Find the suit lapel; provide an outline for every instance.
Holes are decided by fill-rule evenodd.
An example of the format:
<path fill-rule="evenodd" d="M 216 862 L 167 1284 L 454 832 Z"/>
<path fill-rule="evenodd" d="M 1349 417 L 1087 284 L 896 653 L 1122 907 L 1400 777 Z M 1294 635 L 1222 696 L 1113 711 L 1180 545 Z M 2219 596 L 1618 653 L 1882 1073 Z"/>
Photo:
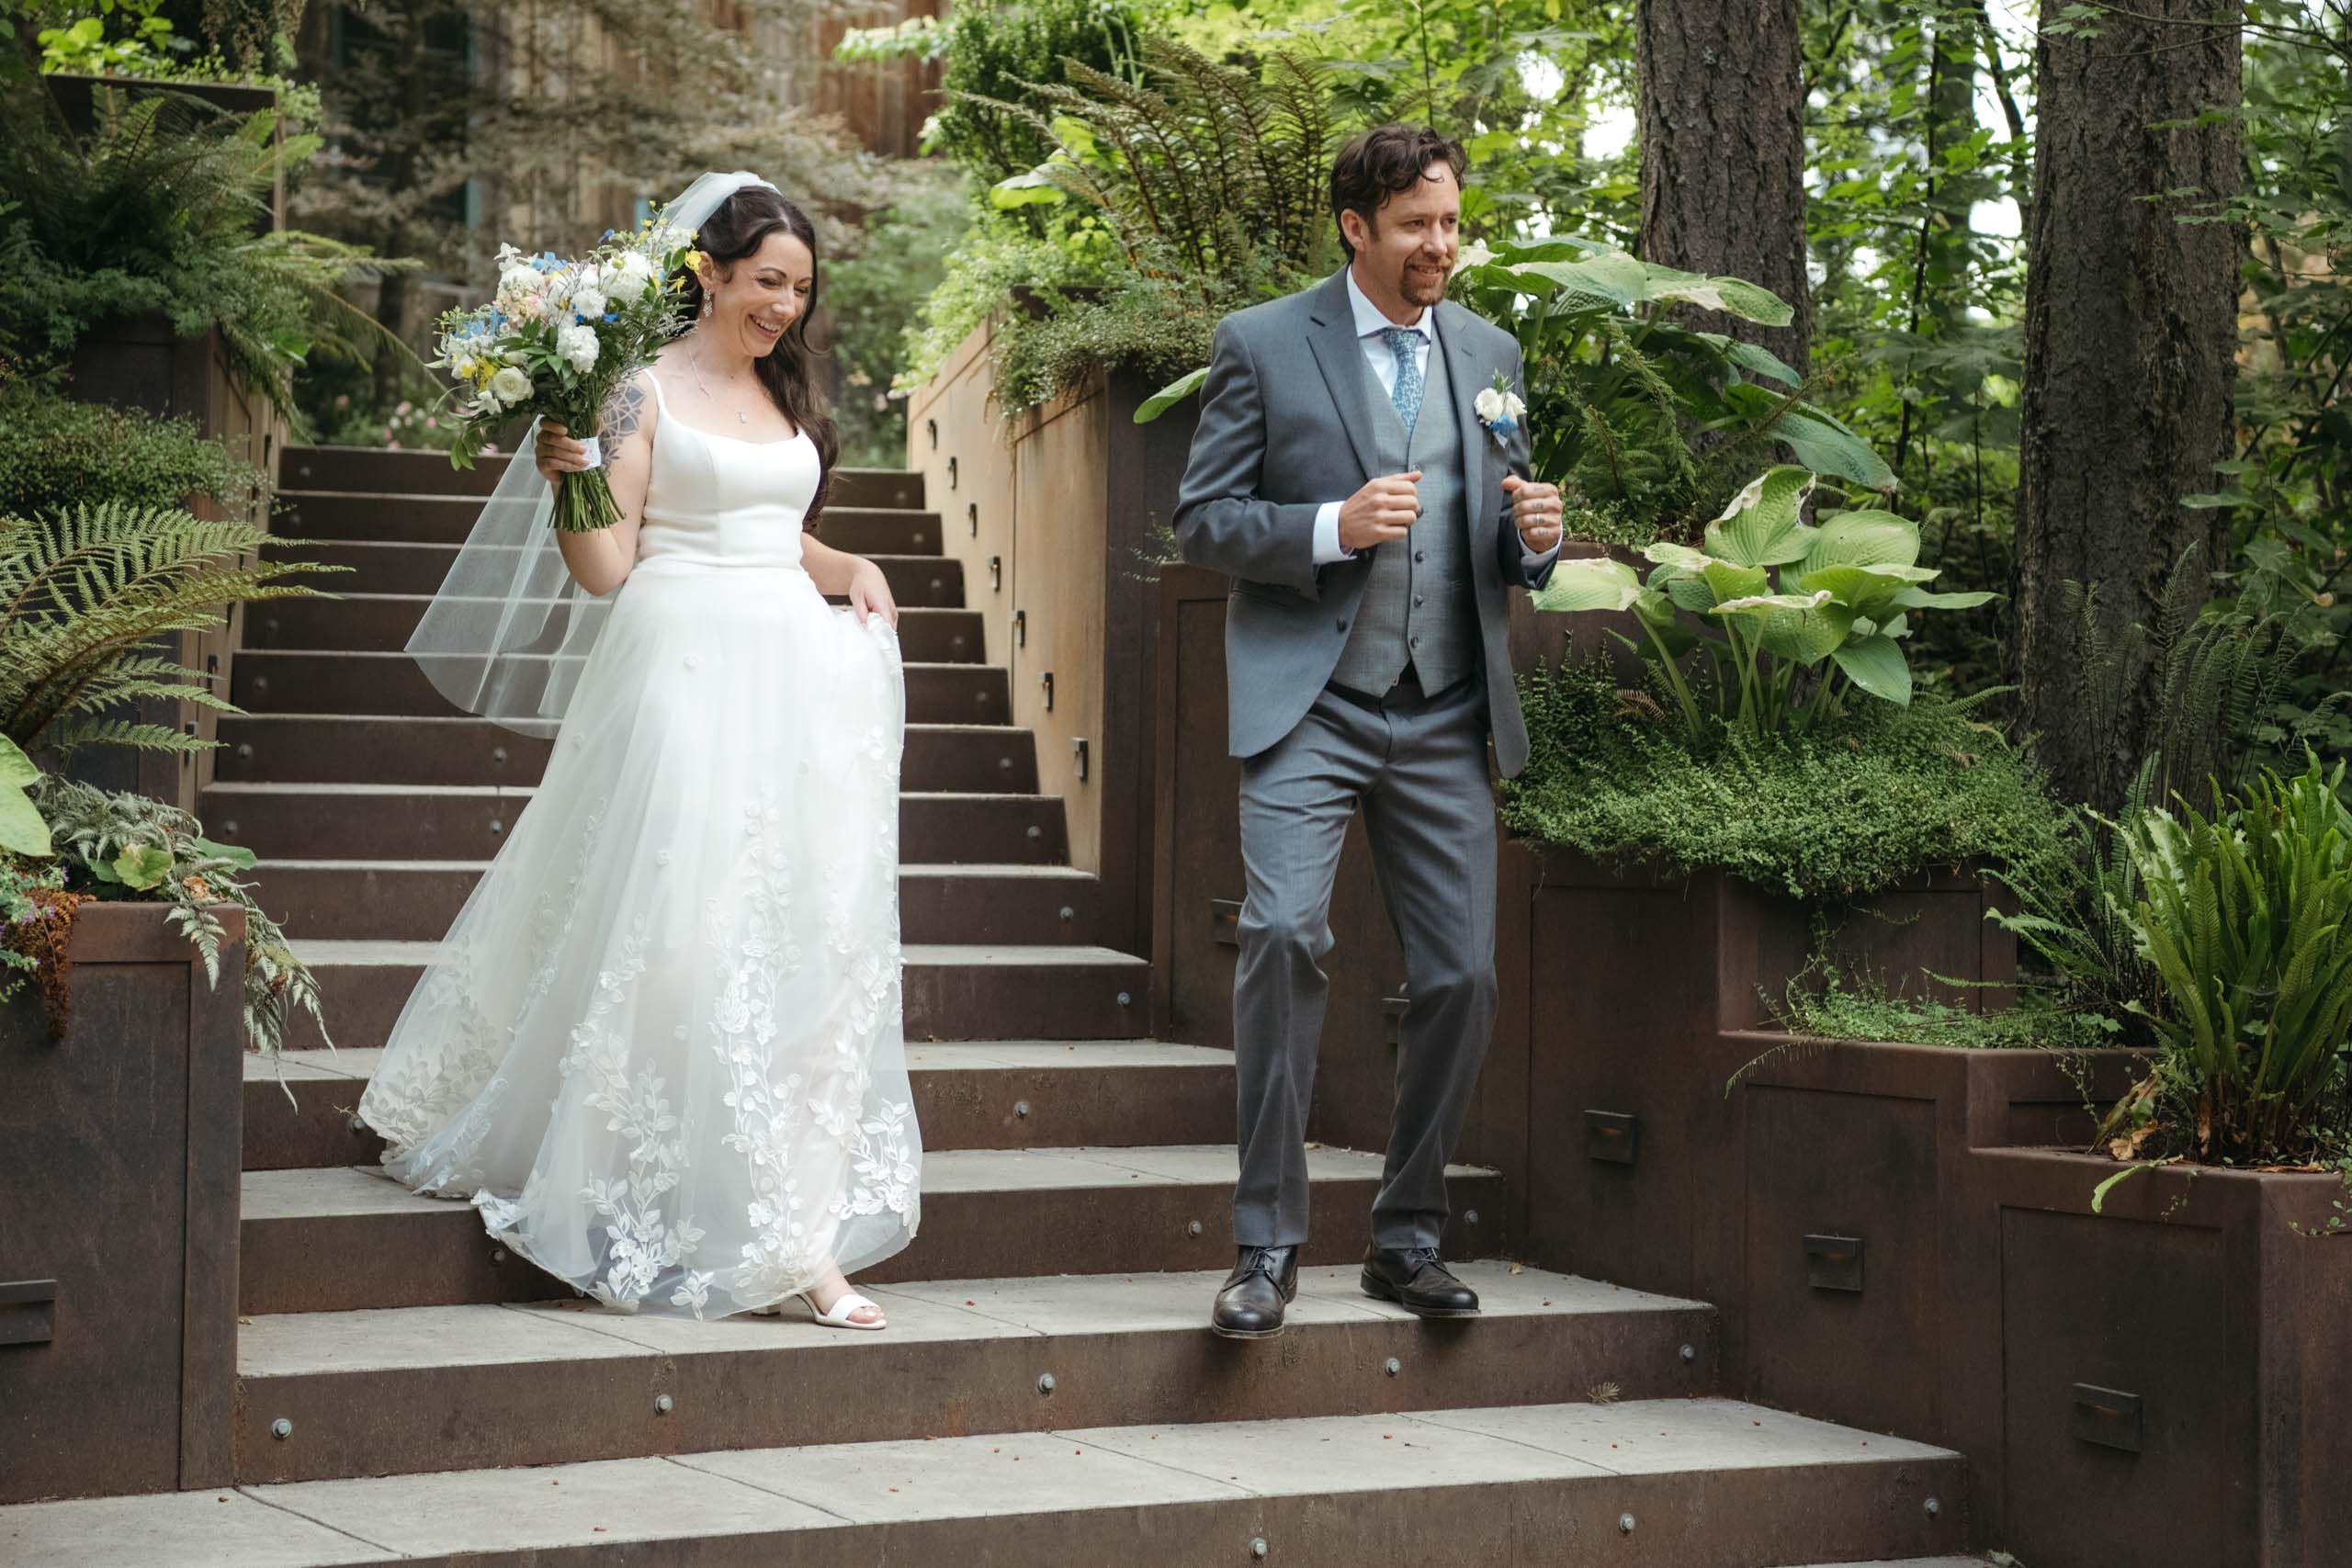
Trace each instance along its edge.
<path fill-rule="evenodd" d="M 1462 452 L 1464 493 L 1473 545 L 1483 544 L 1489 534 L 1497 509 L 1485 483 L 1487 434 L 1476 416 L 1475 399 L 1491 378 L 1471 342 L 1471 334 L 1461 328 L 1460 309 L 1448 300 L 1438 307 L 1439 350 L 1449 355 L 1448 367 Z"/>
<path fill-rule="evenodd" d="M 1376 457 L 1370 444 L 1372 378 L 1355 329 L 1343 271 L 1317 289 L 1311 315 L 1314 324 L 1308 335 L 1309 346 L 1329 390 L 1345 436 L 1365 482 L 1376 475 Z"/>

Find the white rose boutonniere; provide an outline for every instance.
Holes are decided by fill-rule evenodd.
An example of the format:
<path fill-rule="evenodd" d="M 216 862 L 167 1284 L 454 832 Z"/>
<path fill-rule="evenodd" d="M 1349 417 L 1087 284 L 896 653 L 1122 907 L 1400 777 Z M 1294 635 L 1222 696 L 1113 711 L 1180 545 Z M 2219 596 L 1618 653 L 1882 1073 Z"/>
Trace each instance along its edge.
<path fill-rule="evenodd" d="M 1518 429 L 1527 407 L 1503 373 L 1498 372 L 1493 385 L 1478 392 L 1474 400 L 1474 413 L 1499 445 L 1506 445 Z"/>

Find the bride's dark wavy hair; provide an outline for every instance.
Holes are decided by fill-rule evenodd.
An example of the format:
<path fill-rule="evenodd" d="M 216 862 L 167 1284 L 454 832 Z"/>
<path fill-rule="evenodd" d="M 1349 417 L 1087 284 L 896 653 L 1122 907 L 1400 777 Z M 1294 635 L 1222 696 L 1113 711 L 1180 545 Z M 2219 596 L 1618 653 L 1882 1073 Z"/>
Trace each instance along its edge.
<path fill-rule="evenodd" d="M 724 270 L 755 253 L 772 232 L 786 231 L 808 247 L 813 262 L 808 300 L 773 350 L 755 363 L 755 372 L 774 401 L 797 428 L 808 432 L 823 463 L 820 485 L 803 525 L 814 525 L 826 502 L 840 444 L 837 427 L 816 390 L 811 367 L 820 352 L 809 344 L 808 326 L 815 315 L 823 282 L 815 230 L 806 212 L 774 190 L 754 185 L 738 191 L 712 212 L 696 234 L 696 245 Z M 700 320 L 705 289 L 691 269 L 685 275 L 684 300 L 692 321 Z"/>

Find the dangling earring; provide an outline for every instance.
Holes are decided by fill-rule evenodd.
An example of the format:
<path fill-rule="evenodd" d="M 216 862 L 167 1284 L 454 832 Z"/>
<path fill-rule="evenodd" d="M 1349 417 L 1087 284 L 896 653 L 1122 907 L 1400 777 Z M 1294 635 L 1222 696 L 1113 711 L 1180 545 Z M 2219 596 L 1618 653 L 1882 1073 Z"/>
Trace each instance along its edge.
<path fill-rule="evenodd" d="M 702 304 L 700 314 L 703 319 L 707 320 L 713 313 L 713 302 L 711 297 L 706 292 Z"/>

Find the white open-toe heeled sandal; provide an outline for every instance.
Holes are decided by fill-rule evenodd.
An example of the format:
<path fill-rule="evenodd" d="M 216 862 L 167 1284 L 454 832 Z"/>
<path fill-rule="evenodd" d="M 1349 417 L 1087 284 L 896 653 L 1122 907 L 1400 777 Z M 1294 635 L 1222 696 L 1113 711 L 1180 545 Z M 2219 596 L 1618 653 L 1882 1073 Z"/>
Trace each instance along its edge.
<path fill-rule="evenodd" d="M 830 1312 L 820 1310 L 812 1295 L 804 1292 L 795 1297 L 808 1307 L 812 1322 L 820 1325 L 860 1331 L 879 1331 L 887 1326 L 887 1319 L 877 1303 L 854 1291 L 848 1291 L 837 1299 Z M 754 1315 L 782 1315 L 784 1303 L 779 1302 L 751 1310 Z M 853 1314 L 861 1310 L 871 1310 L 875 1314 L 875 1322 L 858 1322 Z"/>

